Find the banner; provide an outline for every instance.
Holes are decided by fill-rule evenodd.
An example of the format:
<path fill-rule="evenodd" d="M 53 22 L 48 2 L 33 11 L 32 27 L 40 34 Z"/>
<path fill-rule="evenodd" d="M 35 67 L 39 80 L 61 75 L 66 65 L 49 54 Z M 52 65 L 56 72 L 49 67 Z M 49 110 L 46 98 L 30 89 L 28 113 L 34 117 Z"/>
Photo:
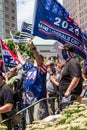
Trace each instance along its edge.
<path fill-rule="evenodd" d="M 71 44 L 74 48 L 74 52 L 79 55 L 85 59 L 86 57 L 86 53 L 84 51 L 84 45 L 82 41 L 82 36 L 81 32 L 82 33 L 78 25 L 74 20 L 69 14 L 63 6 L 56 0 L 37 0 L 36 8 L 35 12 L 34 23 L 33 31 L 33 35 L 38 36 L 44 39 L 53 39 L 58 41 L 62 43 L 63 44 L 67 44 L 65 43 Z"/>
<path fill-rule="evenodd" d="M 12 34 L 11 30 L 10 32 L 10 36 L 11 35 L 13 41 L 17 43 L 24 43 L 22 44 L 28 43 L 30 39 L 28 38 L 23 38 L 23 37 Z"/>
<path fill-rule="evenodd" d="M 0 39 L 1 46 L 1 50 L 4 63 L 5 67 L 10 67 L 8 68 L 16 67 L 19 63 L 18 56 L 17 58 L 16 54 L 14 54 L 10 48 Z"/>

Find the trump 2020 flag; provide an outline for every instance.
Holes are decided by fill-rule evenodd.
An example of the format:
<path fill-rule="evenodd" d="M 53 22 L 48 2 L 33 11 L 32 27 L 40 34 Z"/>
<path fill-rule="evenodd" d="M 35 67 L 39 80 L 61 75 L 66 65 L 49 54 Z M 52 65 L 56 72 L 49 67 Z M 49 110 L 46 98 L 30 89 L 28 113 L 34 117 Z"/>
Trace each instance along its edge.
<path fill-rule="evenodd" d="M 40 37 L 44 39 L 54 39 L 62 43 L 63 44 L 67 44 L 65 43 L 71 44 L 74 48 L 74 52 L 79 55 L 83 57 L 84 58 L 86 58 L 86 55 L 84 51 L 84 44 L 82 42 L 81 31 L 78 25 L 74 20 L 69 14 L 63 6 L 56 0 L 37 0 L 35 12 L 34 23 L 33 30 L 33 34 Z"/>
<path fill-rule="evenodd" d="M 0 39 L 1 47 L 2 51 L 1 49 L 2 53 L 2 57 L 4 62 L 5 67 L 10 67 L 8 68 L 16 67 L 19 63 L 18 56 L 17 58 L 16 54 L 14 54 L 10 48 Z"/>

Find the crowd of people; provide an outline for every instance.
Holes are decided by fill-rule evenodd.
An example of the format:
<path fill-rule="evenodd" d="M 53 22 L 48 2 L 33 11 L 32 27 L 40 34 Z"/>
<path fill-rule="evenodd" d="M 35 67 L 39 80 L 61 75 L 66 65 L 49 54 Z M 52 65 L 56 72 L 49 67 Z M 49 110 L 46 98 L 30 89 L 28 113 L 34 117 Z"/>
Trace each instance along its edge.
<path fill-rule="evenodd" d="M 33 52 L 34 58 L 34 62 L 30 61 L 32 60 L 27 60 L 21 55 L 20 50 L 18 45 L 14 46 L 17 54 L 19 62 L 20 60 L 20 65 L 19 65 L 15 68 L 10 69 L 5 75 L 1 71 L 0 74 L 0 115 L 1 113 L 3 119 L 6 119 L 7 115 L 7 114 L 11 112 L 15 106 L 14 107 L 14 102 L 13 91 L 15 92 L 18 88 L 20 91 L 20 100 L 19 98 L 20 106 L 20 110 L 35 103 L 36 103 L 36 104 L 31 107 L 28 109 L 29 121 L 30 125 L 34 120 L 41 120 L 50 115 L 58 114 L 63 109 L 73 101 L 77 101 L 81 103 L 81 98 L 84 96 L 83 91 L 83 81 L 87 81 L 87 70 L 83 71 L 80 62 L 74 54 L 73 48 L 67 44 L 65 44 L 61 51 L 64 59 L 64 61 L 60 61 L 57 58 L 57 62 L 54 62 L 50 59 L 45 59 L 44 61 L 44 57 L 40 54 L 38 53 L 37 49 L 34 45 L 32 40 L 29 41 L 29 46 L 30 46 Z M 15 99 L 16 100 L 18 100 L 17 94 L 16 92 Z M 26 111 L 24 114 L 24 118 L 26 118 Z M 56 97 L 52 99 L 51 100 L 52 97 Z M 38 103 L 35 102 L 41 101 Z M 8 128 L 8 130 L 12 129 Z M 26 120 L 25 123 L 26 125 Z"/>

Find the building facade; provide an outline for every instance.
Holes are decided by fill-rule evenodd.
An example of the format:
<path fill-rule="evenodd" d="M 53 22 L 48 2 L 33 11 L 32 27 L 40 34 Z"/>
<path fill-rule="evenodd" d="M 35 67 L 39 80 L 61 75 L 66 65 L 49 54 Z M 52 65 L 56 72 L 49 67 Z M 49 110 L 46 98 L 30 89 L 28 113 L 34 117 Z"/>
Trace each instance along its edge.
<path fill-rule="evenodd" d="M 75 20 L 75 22 L 76 20 L 79 26 L 80 26 L 82 31 L 87 34 L 87 0 L 63 0 L 63 5 L 69 13 Z"/>
<path fill-rule="evenodd" d="M 17 11 L 16 6 L 17 8 L 16 4 L 16 0 L 0 0 L 0 38 L 2 39 L 6 39 L 12 37 L 10 35 L 10 31 L 15 32 L 17 29 Z"/>
<path fill-rule="evenodd" d="M 54 47 L 54 42 L 55 44 L 56 40 L 45 40 L 39 37 L 35 36 L 33 40 L 34 43 L 37 48 L 38 52 L 44 56 L 45 57 L 56 57 L 57 55 L 57 53 Z"/>

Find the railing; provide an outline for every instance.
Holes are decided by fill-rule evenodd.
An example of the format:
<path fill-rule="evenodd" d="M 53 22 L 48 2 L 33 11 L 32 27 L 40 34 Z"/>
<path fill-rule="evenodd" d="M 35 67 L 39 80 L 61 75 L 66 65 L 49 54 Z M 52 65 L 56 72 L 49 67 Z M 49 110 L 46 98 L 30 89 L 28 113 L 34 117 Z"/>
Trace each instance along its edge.
<path fill-rule="evenodd" d="M 58 97 L 48 97 L 50 98 L 45 98 L 41 99 L 38 101 L 34 103 L 33 104 L 26 107 L 19 111 L 14 115 L 6 119 L 1 121 L 0 124 L 3 124 L 7 122 L 13 118 L 14 117 L 22 113 L 27 110 L 28 110 L 35 105 L 42 101 L 47 100 L 54 99 L 58 99 Z"/>

